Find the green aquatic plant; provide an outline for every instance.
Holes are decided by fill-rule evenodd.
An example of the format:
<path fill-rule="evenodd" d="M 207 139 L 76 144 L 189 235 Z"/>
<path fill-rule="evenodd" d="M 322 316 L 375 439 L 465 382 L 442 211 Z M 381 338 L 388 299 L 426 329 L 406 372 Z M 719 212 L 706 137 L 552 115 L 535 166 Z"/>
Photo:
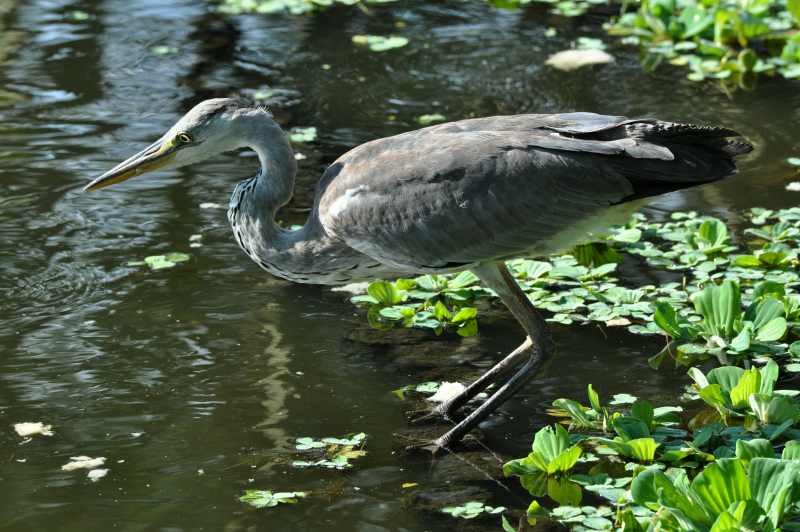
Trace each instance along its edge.
<path fill-rule="evenodd" d="M 591 438 L 592 443 L 609 448 L 614 452 L 625 457 L 642 462 L 650 462 L 654 460 L 656 450 L 660 445 L 652 436 L 651 429 L 656 426 L 655 410 L 649 402 L 643 401 L 637 401 L 631 407 L 631 415 L 616 414 L 612 417 L 610 424 L 616 434 L 613 439 L 598 437 Z"/>
<path fill-rule="evenodd" d="M 693 295 L 694 310 L 700 315 L 700 321 L 690 322 L 686 315 L 682 315 L 667 301 L 658 301 L 653 322 L 673 340 L 672 344 L 652 360 L 657 365 L 674 346 L 676 351 L 676 363 L 687 365 L 714 355 L 723 363 L 727 362 L 729 354 L 738 356 L 753 350 L 757 352 L 774 352 L 773 344 L 785 336 L 787 329 L 784 304 L 771 296 L 754 302 L 743 311 L 739 284 L 730 280 L 725 280 L 720 285 L 709 284 L 701 291 Z M 700 344 L 699 339 L 705 340 Z"/>
<path fill-rule="evenodd" d="M 267 490 L 246 490 L 244 494 L 238 500 L 256 508 L 269 508 L 274 507 L 280 504 L 296 504 L 300 498 L 305 498 L 309 492 L 298 491 L 292 492 L 274 492 Z"/>
<path fill-rule="evenodd" d="M 294 460 L 291 466 L 299 468 L 318 467 L 330 469 L 347 469 L 352 467 L 351 459 L 359 458 L 368 454 L 363 449 L 366 439 L 366 434 L 362 432 L 340 438 L 334 437 L 326 437 L 318 440 L 308 437 L 296 438 L 295 448 L 299 451 L 316 453 L 319 458 L 310 460 Z"/>
<path fill-rule="evenodd" d="M 624 248 L 629 253 L 641 256 L 652 266 L 676 270 L 692 270 L 696 274 L 700 272 L 708 274 L 729 263 L 729 254 L 737 249 L 732 243 L 726 225 L 719 219 L 708 217 L 702 217 L 694 212 L 677 212 L 670 214 L 670 222 L 648 222 L 640 218 L 635 218 L 636 227 L 642 234 L 640 239 L 626 244 Z"/>
<path fill-rule="evenodd" d="M 534 498 L 527 510 L 529 522 L 545 519 L 562 523 L 574 530 L 608 529 L 725 531 L 732 530 L 773 530 L 777 524 L 791 530 L 800 509 L 797 470 L 800 465 L 800 431 L 795 428 L 798 416 L 762 419 L 750 403 L 760 398 L 767 404 L 776 397 L 791 398 L 797 391 L 775 389 L 780 367 L 772 360 L 761 368 L 746 370 L 736 367 L 717 368 L 706 374 L 694 369 L 689 372 L 698 383 L 686 399 L 698 398 L 724 408 L 724 420 L 714 408 L 714 417 L 699 412 L 686 424 L 680 416 L 681 407 L 657 407 L 630 394 L 617 394 L 606 405 L 591 384 L 587 389 L 590 407 L 569 399 L 558 399 L 553 414 L 570 419 L 569 427 L 583 433 L 570 435 L 561 425 L 540 430 L 536 435 L 550 450 L 546 458 L 528 457 L 507 463 L 504 472 L 518 476 L 522 486 Z M 580 444 L 582 453 L 571 465 L 554 474 L 554 457 Z M 611 503 L 612 507 L 583 503 L 585 491 Z M 551 509 L 545 507 L 542 498 L 546 496 L 557 504 Z"/>
<path fill-rule="evenodd" d="M 600 401 L 599 395 L 589 383 L 587 389 L 590 406 L 585 406 L 574 400 L 565 398 L 560 398 L 553 401 L 553 408 L 548 410 L 548 414 L 561 418 L 566 418 L 565 422 L 572 428 L 598 430 L 607 433 L 613 430 L 620 436 L 630 439 L 635 438 L 634 433 L 644 436 L 648 436 L 659 427 L 675 423 L 680 419 L 675 415 L 683 409 L 673 406 L 654 408 L 648 401 L 640 400 L 629 394 L 616 394 L 608 406 L 603 406 Z"/>
<path fill-rule="evenodd" d="M 748 461 L 738 458 L 724 458 L 707 465 L 693 480 L 689 480 L 684 470 L 678 469 L 666 473 L 656 468 L 647 469 L 635 477 L 631 486 L 632 497 L 635 502 L 654 511 L 653 523 L 668 530 L 675 529 L 694 531 L 751 530 L 774 530 L 783 525 L 786 520 L 797 514 L 797 508 L 793 506 L 800 500 L 800 462 L 774 458 L 754 457 Z"/>
<path fill-rule="evenodd" d="M 800 408 L 792 397 L 795 393 L 791 391 L 774 390 L 774 386 L 778 379 L 779 369 L 775 361 L 769 361 L 762 369 L 752 368 L 748 370 L 731 366 L 718 367 L 704 374 L 696 368 L 691 368 L 688 373 L 694 382 L 700 398 L 717 412 L 720 420 L 727 424 L 732 424 L 737 417 L 747 425 L 755 423 L 762 425 L 780 425 L 791 426 L 800 419 Z"/>
<path fill-rule="evenodd" d="M 771 243 L 777 243 L 800 239 L 800 228 L 790 222 L 782 221 L 771 225 L 763 225 L 759 227 L 745 229 L 744 233 L 753 236 Z"/>
<path fill-rule="evenodd" d="M 688 78 L 697 82 L 706 79 L 730 80 L 725 87 L 748 87 L 753 74 L 777 73 L 787 78 L 800 78 L 800 20 L 797 16 L 797 0 L 763 0 L 740 2 L 729 0 L 681 0 L 677 1 L 641 0 L 634 11 L 624 12 L 606 27 L 611 34 L 624 37 L 624 42 L 641 46 L 649 53 L 644 66 L 652 68 L 665 60 L 675 65 L 684 66 L 690 70 Z"/>
<path fill-rule="evenodd" d="M 441 509 L 442 512 L 458 518 L 467 519 L 473 519 L 481 515 L 488 514 L 490 515 L 505 512 L 506 508 L 501 506 L 495 507 L 490 506 L 478 501 L 470 501 L 459 506 L 445 507 Z"/>
<path fill-rule="evenodd" d="M 582 448 L 577 444 L 571 444 L 569 435 L 562 425 L 556 425 L 552 427 L 548 426 L 541 429 L 535 434 L 531 452 L 524 458 L 509 461 L 503 465 L 503 471 L 506 476 L 514 475 L 521 476 L 539 472 L 551 475 L 570 471 L 582 454 Z"/>
<path fill-rule="evenodd" d="M 412 280 L 400 279 L 395 282 L 375 281 L 368 286 L 366 294 L 351 297 L 351 302 L 369 305 L 368 316 L 371 325 L 377 328 L 383 328 L 393 322 L 398 322 L 405 326 L 432 329 L 439 335 L 447 328 L 453 329 L 461 336 L 474 336 L 477 332 L 477 309 L 468 305 L 475 297 L 475 291 L 471 286 L 477 284 L 477 277 L 470 272 L 464 272 L 452 278 L 438 275 L 425 275 Z"/>

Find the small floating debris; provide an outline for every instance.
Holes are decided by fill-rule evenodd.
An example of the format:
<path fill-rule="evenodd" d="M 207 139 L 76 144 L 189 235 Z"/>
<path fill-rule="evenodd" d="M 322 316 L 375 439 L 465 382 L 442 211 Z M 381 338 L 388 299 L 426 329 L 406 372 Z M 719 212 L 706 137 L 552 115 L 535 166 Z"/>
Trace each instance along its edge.
<path fill-rule="evenodd" d="M 161 45 L 157 45 L 159 46 L 154 46 L 150 48 L 150 52 L 156 55 L 161 56 L 170 55 L 178 53 L 178 48 L 171 46 Z"/>
<path fill-rule="evenodd" d="M 61 466 L 62 471 L 72 471 L 80 469 L 95 469 L 103 465 L 106 459 L 105 457 L 100 457 L 92 458 L 88 456 L 79 456 L 75 457 L 70 457 L 70 462 Z"/>
<path fill-rule="evenodd" d="M 239 500 L 256 508 L 268 508 L 277 506 L 279 504 L 296 504 L 300 498 L 305 498 L 309 492 L 296 491 L 296 492 L 274 492 L 267 490 L 246 490 L 243 496 L 240 497 Z"/>
<path fill-rule="evenodd" d="M 294 155 L 295 160 L 299 161 L 307 159 L 307 156 L 299 152 L 296 152 Z"/>
<path fill-rule="evenodd" d="M 408 39 L 404 37 L 391 35 L 387 37 L 374 35 L 355 35 L 351 38 L 353 43 L 362 46 L 366 46 L 372 51 L 380 52 L 405 46 L 409 43 Z"/>
<path fill-rule="evenodd" d="M 437 113 L 432 114 L 425 114 L 420 116 L 416 119 L 419 124 L 424 126 L 439 122 L 443 122 L 447 119 L 444 115 Z"/>
<path fill-rule="evenodd" d="M 446 402 L 463 392 L 466 388 L 466 386 L 458 382 L 442 382 L 439 386 L 437 390 L 432 396 L 427 398 L 428 401 L 440 403 Z"/>
<path fill-rule="evenodd" d="M 187 261 L 191 259 L 191 255 L 181 252 L 172 252 L 167 254 L 161 255 L 148 256 L 142 261 L 130 261 L 125 264 L 128 266 L 142 266 L 147 265 L 153 270 L 158 270 L 171 268 L 177 265 L 178 263 Z"/>
<path fill-rule="evenodd" d="M 800 167 L 800 157 L 789 157 L 787 160 L 788 164 L 795 166 Z"/>
<path fill-rule="evenodd" d="M 352 283 L 340 286 L 336 286 L 329 289 L 333 292 L 346 292 L 354 295 L 365 294 L 370 283 L 368 282 L 358 282 L 356 283 Z"/>
<path fill-rule="evenodd" d="M 78 10 L 73 10 L 67 14 L 67 19 L 74 21 L 85 21 L 90 19 L 91 15 L 86 12 Z"/>
<path fill-rule="evenodd" d="M 289 135 L 292 142 L 296 142 L 301 143 L 310 142 L 314 141 L 317 137 L 317 128 L 312 126 L 310 127 L 298 127 L 292 128 Z"/>
<path fill-rule="evenodd" d="M 37 435 L 48 436 L 53 436 L 52 425 L 46 425 L 41 422 L 22 422 L 14 425 L 14 428 L 17 434 L 22 437 L 27 438 Z"/>
<path fill-rule="evenodd" d="M 87 473 L 87 478 L 93 482 L 97 482 L 108 474 L 109 469 L 92 469 Z"/>
<path fill-rule="evenodd" d="M 545 64 L 562 71 L 571 71 L 576 70 L 585 66 L 610 63 L 614 61 L 614 57 L 602 50 L 598 49 L 577 49 L 573 50 L 567 50 L 555 53 L 548 58 Z"/>
<path fill-rule="evenodd" d="M 785 187 L 787 191 L 796 192 L 800 192 L 800 181 L 798 182 L 794 182 L 788 183 Z"/>
<path fill-rule="evenodd" d="M 218 203 L 210 202 L 204 202 L 199 204 L 200 209 L 224 209 L 227 207 L 223 205 Z"/>
<path fill-rule="evenodd" d="M 263 87 L 251 92 L 245 90 L 245 94 L 249 94 L 251 98 L 260 104 L 267 107 L 275 107 L 283 109 L 297 105 L 302 102 L 302 93 L 296 90 L 283 88 L 271 87 Z"/>

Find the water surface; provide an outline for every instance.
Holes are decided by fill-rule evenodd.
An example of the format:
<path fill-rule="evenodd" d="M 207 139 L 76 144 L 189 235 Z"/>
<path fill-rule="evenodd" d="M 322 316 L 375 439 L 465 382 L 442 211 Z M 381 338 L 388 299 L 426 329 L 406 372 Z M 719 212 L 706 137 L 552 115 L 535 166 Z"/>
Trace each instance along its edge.
<path fill-rule="evenodd" d="M 417 115 L 438 112 L 451 119 L 492 114 L 581 110 L 723 124 L 744 133 L 757 147 L 737 176 L 722 183 L 669 195 L 653 203 L 653 214 L 694 207 L 738 225 L 743 207 L 796 205 L 799 196 L 783 190 L 792 173 L 782 161 L 799 151 L 800 83 L 765 80 L 753 91 L 728 96 L 712 85 L 688 82 L 680 70 L 641 71 L 635 51 L 611 45 L 616 63 L 565 74 L 543 66 L 545 57 L 598 28 L 598 18 L 560 19 L 538 5 L 517 11 L 494 10 L 480 2 L 411 2 L 370 9 L 337 8 L 312 16 L 222 16 L 204 2 L 0 1 L 0 350 L 0 528 L 7 530 L 450 530 L 454 521 L 435 512 L 448 489 L 457 501 L 474 498 L 522 508 L 526 496 L 489 478 L 497 463 L 426 459 L 401 453 L 406 408 L 389 390 L 411 383 L 477 373 L 520 341 L 518 330 L 508 316 L 483 324 L 478 339 L 371 333 L 362 314 L 341 293 L 271 279 L 239 252 L 227 225 L 223 206 L 235 182 L 255 172 L 255 159 L 249 154 L 226 154 L 204 165 L 137 179 L 100 193 L 82 194 L 79 189 L 90 179 L 159 136 L 189 107 L 203 98 L 279 90 L 271 109 L 285 126 L 317 126 L 319 142 L 303 147 L 296 197 L 282 216 L 286 222 L 300 221 L 321 170 L 341 152 L 367 140 L 412 129 Z M 525 452 L 533 428 L 545 422 L 544 407 L 559 396 L 583 397 L 588 381 L 607 394 L 625 391 L 660 401 L 673 401 L 684 379 L 681 371 L 650 372 L 645 363 L 660 341 L 575 325 L 553 328 L 560 349 L 554 362 L 484 426 L 487 445 L 504 458 Z M 339 435 L 368 432 L 367 454 L 349 473 L 294 470 L 287 465 L 294 437 Z M 236 501 L 246 488 L 313 491 L 297 507 L 255 511 Z M 393 32 L 410 37 L 409 46 L 378 55 L 351 45 L 352 34 Z M 82 472 L 61 472 L 60 466 L 76 455 L 107 456 L 108 477 L 91 484 Z M 189 264 L 155 273 L 125 263 L 172 250 L 191 252 Z M 22 444 L 10 427 L 21 420 L 52 423 L 56 435 Z M 190 236 L 202 234 L 202 248 L 189 248 Z M 154 46 L 174 47 L 175 53 L 155 55 Z M 648 278 L 648 271 L 628 271 L 630 278 Z M 419 489 L 402 490 L 403 482 L 418 482 Z M 559 29 L 556 38 L 544 37 L 549 26 Z"/>

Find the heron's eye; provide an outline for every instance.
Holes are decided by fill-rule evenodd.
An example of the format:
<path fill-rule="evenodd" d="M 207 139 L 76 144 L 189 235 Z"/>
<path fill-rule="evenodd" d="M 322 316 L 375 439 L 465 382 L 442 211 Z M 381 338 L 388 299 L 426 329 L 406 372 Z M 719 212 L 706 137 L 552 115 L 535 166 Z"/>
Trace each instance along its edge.
<path fill-rule="evenodd" d="M 192 142 L 193 141 L 192 136 L 187 133 L 179 133 L 176 138 L 182 144 L 188 144 Z"/>

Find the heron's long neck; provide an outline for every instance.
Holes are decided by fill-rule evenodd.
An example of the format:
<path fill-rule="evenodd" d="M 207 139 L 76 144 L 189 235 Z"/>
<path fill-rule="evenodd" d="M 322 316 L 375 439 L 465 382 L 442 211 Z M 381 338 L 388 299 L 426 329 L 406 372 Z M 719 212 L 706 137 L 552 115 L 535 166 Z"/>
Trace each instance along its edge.
<path fill-rule="evenodd" d="M 251 147 L 258 155 L 262 170 L 256 177 L 239 183 L 233 193 L 228 214 L 236 238 L 241 248 L 259 265 L 274 275 L 297 282 L 320 284 L 342 284 L 355 279 L 360 280 L 373 278 L 382 274 L 397 276 L 389 271 L 378 271 L 379 263 L 365 256 L 327 234 L 314 209 L 302 228 L 295 230 L 284 229 L 275 222 L 275 215 L 278 209 L 289 201 L 293 192 L 296 162 L 287 138 L 278 125 L 265 113 L 255 111 L 253 115 L 248 115 L 239 132 L 240 145 Z"/>
<path fill-rule="evenodd" d="M 242 139 L 242 144 L 251 148 L 257 153 L 261 168 L 259 173 L 255 178 L 239 183 L 233 193 L 229 213 L 231 224 L 238 242 L 248 255 L 265 268 L 279 271 L 295 271 L 303 266 L 299 263 L 305 260 L 305 244 L 309 237 L 311 224 L 307 223 L 302 229 L 291 231 L 280 227 L 275 220 L 276 212 L 292 198 L 296 168 L 294 154 L 283 130 L 264 112 L 241 118 L 239 135 Z"/>
<path fill-rule="evenodd" d="M 296 170 L 296 164 L 293 152 L 283 131 L 270 119 L 270 123 L 265 123 L 255 135 L 247 141 L 249 146 L 257 153 L 261 168 L 255 182 L 252 200 L 257 203 L 259 216 L 272 223 L 275 228 L 274 217 L 279 208 L 289 202 L 293 194 Z"/>

